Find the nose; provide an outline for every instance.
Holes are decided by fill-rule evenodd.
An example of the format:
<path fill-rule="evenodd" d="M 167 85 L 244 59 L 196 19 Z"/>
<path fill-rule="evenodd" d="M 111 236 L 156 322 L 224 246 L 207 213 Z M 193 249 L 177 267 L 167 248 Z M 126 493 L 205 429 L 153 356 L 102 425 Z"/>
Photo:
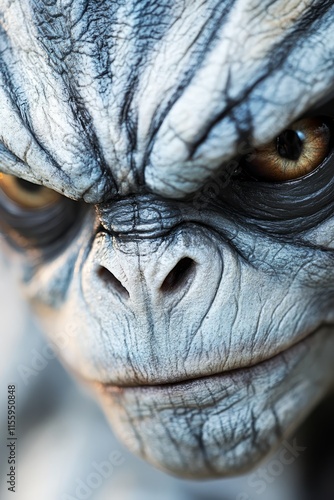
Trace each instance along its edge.
<path fill-rule="evenodd" d="M 234 257 L 226 251 L 226 255 L 206 228 L 192 223 L 177 226 L 160 237 L 136 235 L 130 238 L 126 235 L 109 233 L 104 230 L 98 233 L 82 265 L 81 281 L 77 286 L 85 307 L 89 310 L 91 321 L 87 327 L 89 348 L 97 359 L 101 359 L 100 349 L 105 357 L 99 366 L 106 380 L 117 380 L 132 385 L 139 380 L 143 383 L 166 380 L 167 373 L 177 377 L 186 370 L 182 363 L 189 363 L 203 347 L 202 329 L 208 328 L 212 311 L 220 308 L 222 298 L 217 302 L 219 291 L 229 300 L 229 296 L 222 285 L 224 269 L 228 280 L 235 270 Z M 191 353 L 190 358 L 185 361 L 185 353 Z M 217 336 L 222 334 L 217 329 Z"/>
<path fill-rule="evenodd" d="M 155 293 L 162 295 L 160 296 L 169 295 L 176 295 L 181 292 L 189 286 L 193 280 L 196 272 L 196 263 L 191 257 L 182 257 L 178 262 L 169 269 L 167 269 L 166 274 L 162 282 L 157 284 Z M 131 278 L 126 276 L 117 278 L 112 270 L 102 265 L 98 268 L 97 273 L 100 280 L 112 291 L 120 295 L 124 299 L 130 298 L 131 282 Z"/>
<path fill-rule="evenodd" d="M 98 297 L 115 306 L 115 311 L 132 311 L 140 316 L 154 314 L 158 310 L 151 306 L 158 306 L 159 310 L 169 311 L 179 309 L 182 301 L 182 308 L 196 307 L 197 297 L 201 297 L 202 307 L 207 302 L 209 293 L 204 284 L 209 278 L 213 284 L 219 279 L 222 269 L 222 261 L 219 254 L 213 262 L 211 256 L 216 254 L 217 250 L 205 228 L 193 222 L 185 207 L 180 203 L 162 200 L 152 195 L 137 195 L 98 207 L 98 215 L 101 229 L 96 238 L 85 268 L 86 293 L 90 296 L 95 292 Z"/>
<path fill-rule="evenodd" d="M 159 300 L 163 298 L 176 299 L 181 297 L 191 286 L 200 267 L 194 251 L 190 250 L 189 236 L 185 237 L 185 232 L 178 229 L 182 219 L 181 208 L 175 203 L 168 203 L 152 195 L 138 195 L 114 201 L 114 203 L 99 206 L 98 215 L 105 234 L 103 244 L 99 246 L 98 256 L 99 265 L 96 270 L 98 281 L 103 283 L 104 287 L 124 301 L 129 300 L 143 305 L 143 301 Z"/>
<path fill-rule="evenodd" d="M 215 291 L 215 283 L 220 279 L 222 271 L 222 260 L 216 250 L 207 245 L 205 231 L 200 228 L 179 228 L 164 238 L 130 240 L 104 233 L 100 233 L 94 243 L 83 270 L 85 294 L 89 297 L 88 302 L 94 302 L 99 301 L 101 305 L 106 303 L 116 311 L 131 311 L 141 315 L 150 311 L 165 310 L 166 313 L 175 309 L 204 306 L 211 292 Z M 205 282 L 210 283 L 210 290 L 206 289 Z M 212 262 L 211 255 L 216 256 Z"/>
<path fill-rule="evenodd" d="M 163 293 L 173 293 L 182 288 L 194 277 L 196 264 L 194 260 L 188 257 L 185 257 L 180 260 L 168 274 L 161 285 L 160 290 Z"/>

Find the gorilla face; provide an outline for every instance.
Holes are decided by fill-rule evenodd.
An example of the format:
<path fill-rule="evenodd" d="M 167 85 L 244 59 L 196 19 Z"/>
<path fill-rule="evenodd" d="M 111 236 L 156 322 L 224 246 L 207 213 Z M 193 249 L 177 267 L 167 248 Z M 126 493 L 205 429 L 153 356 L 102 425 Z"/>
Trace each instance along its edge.
<path fill-rule="evenodd" d="M 1 26 L 0 147 L 0 204 L 2 227 L 9 244 L 20 253 L 24 290 L 64 363 L 95 389 L 117 433 L 131 450 L 163 469 L 185 477 L 217 477 L 246 472 L 296 428 L 314 406 L 333 388 L 334 322 L 334 152 L 334 105 L 332 97 L 334 35 L 332 28 L 334 9 L 330 2 L 275 2 L 265 7 L 259 0 L 226 2 L 160 2 L 87 2 L 4 1 L 0 1 Z"/>

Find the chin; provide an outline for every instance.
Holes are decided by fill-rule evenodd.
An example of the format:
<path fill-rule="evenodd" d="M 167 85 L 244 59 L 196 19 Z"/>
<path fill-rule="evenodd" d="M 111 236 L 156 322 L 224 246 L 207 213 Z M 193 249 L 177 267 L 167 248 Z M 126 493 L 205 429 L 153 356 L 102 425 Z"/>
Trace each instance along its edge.
<path fill-rule="evenodd" d="M 144 386 L 119 386 L 97 383 L 93 384 L 98 397 L 113 428 L 120 439 L 131 451 L 163 471 L 183 478 L 206 479 L 229 477 L 249 472 L 276 449 L 284 440 L 289 438 L 317 404 L 333 387 L 333 372 L 334 338 L 332 330 L 325 327 L 312 336 L 274 357 L 249 368 L 238 369 L 215 375 L 171 384 Z"/>

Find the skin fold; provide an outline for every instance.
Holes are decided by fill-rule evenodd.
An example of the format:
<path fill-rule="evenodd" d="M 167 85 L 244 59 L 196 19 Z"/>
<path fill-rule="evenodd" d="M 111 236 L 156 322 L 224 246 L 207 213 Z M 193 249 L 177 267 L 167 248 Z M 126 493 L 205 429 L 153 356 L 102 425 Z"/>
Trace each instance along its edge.
<path fill-rule="evenodd" d="M 63 363 L 93 388 L 117 434 L 133 452 L 166 471 L 187 478 L 225 477 L 244 473 L 259 463 L 296 429 L 316 405 L 334 390 L 334 284 L 333 95 L 334 7 L 330 1 L 172 1 L 0 0 L 0 171 L 60 193 L 57 201 L 39 211 L 16 207 L 0 189 L 0 225 L 19 269 L 25 294 Z M 244 175 L 245 156 L 278 136 L 300 117 L 325 116 L 332 136 L 322 163 L 305 177 L 274 183 Z"/>

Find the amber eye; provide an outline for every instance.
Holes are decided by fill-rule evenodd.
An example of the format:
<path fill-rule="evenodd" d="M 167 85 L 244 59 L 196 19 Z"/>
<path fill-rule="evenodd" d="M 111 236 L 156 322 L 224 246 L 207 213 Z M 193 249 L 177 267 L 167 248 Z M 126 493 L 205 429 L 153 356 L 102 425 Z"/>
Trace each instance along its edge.
<path fill-rule="evenodd" d="M 38 210 L 43 209 L 56 202 L 61 198 L 61 195 L 52 190 L 36 184 L 31 183 L 17 177 L 0 173 L 0 188 L 5 195 L 13 202 L 22 208 L 29 210 Z"/>
<path fill-rule="evenodd" d="M 296 122 L 272 141 L 264 146 L 257 148 L 254 151 L 246 162 L 246 170 L 256 177 L 268 181 L 281 182 L 296 179 L 310 173 L 318 167 L 324 160 L 329 152 L 331 144 L 331 127 L 328 120 L 321 117 L 313 117 L 300 120 Z"/>

